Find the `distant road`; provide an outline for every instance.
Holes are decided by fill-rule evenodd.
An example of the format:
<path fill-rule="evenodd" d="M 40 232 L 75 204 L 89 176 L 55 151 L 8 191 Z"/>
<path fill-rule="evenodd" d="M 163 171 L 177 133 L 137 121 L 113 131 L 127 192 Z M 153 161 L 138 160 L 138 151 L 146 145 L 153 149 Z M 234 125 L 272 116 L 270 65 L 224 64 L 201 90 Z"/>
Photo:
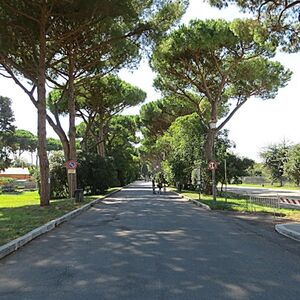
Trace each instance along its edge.
<path fill-rule="evenodd" d="M 16 252 L 0 261 L 0 300 L 7 300 L 135 300 L 237 300 L 276 300 L 299 299 L 300 291 L 300 250 L 299 243 L 276 233 L 273 224 L 265 225 L 252 221 L 247 221 L 223 212 L 206 211 L 185 201 L 180 197 L 171 193 L 153 195 L 151 183 L 137 182 L 106 199 L 86 212 L 33 241 Z"/>
<path fill-rule="evenodd" d="M 278 196 L 283 197 L 294 199 L 300 199 L 300 190 L 282 190 L 278 189 L 262 188 L 254 187 L 234 186 L 228 186 L 227 189 L 228 191 L 239 194 L 244 194 L 261 196 L 268 197 L 274 197 Z"/>

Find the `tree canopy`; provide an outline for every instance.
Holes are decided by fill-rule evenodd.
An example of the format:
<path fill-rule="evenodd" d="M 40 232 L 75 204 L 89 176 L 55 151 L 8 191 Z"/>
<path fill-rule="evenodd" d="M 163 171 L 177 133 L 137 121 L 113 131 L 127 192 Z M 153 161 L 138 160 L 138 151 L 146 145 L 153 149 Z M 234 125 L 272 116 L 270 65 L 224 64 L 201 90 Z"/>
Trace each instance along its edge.
<path fill-rule="evenodd" d="M 38 151 L 40 160 L 41 186 L 41 205 L 49 205 L 49 165 L 46 148 L 46 118 L 62 141 L 66 160 L 76 158 L 74 84 L 75 80 L 79 78 L 97 74 L 101 76 L 126 65 L 134 64 L 140 59 L 140 48 L 146 49 L 161 37 L 182 15 L 187 5 L 186 1 L 175 0 L 171 1 L 152 0 L 136 1 L 129 0 L 123 1 L 102 1 L 64 0 L 38 1 L 32 0 L 24 1 L 18 0 L 13 2 L 6 0 L 0 2 L 0 64 L 6 77 L 10 77 L 24 90 L 38 110 Z M 63 85 L 68 98 L 69 128 L 68 136 L 64 131 L 57 114 L 54 119 L 46 112 L 46 83 L 51 83 L 57 87 Z M 23 78 L 30 81 L 29 85 L 24 83 Z M 75 181 L 72 186 L 77 186 Z"/>
<path fill-rule="evenodd" d="M 77 115 L 83 120 L 85 126 L 80 126 L 80 136 L 83 138 L 81 144 L 86 147 L 89 138 L 94 141 L 93 144 L 97 148 L 98 154 L 104 157 L 105 155 L 105 142 L 108 130 L 109 123 L 112 117 L 118 114 L 128 107 L 134 106 L 144 101 L 146 97 L 145 92 L 138 88 L 122 80 L 117 75 L 107 75 L 103 77 L 89 77 L 78 82 L 75 86 L 75 107 Z M 50 93 L 48 102 L 51 110 L 52 111 L 56 110 L 56 113 L 65 114 L 67 111 L 67 100 L 65 97 L 61 97 L 63 92 L 60 90 L 54 90 Z M 59 111 L 58 107 L 57 102 L 59 102 Z"/>
<path fill-rule="evenodd" d="M 284 167 L 285 173 L 292 182 L 296 183 L 297 187 L 298 186 L 300 185 L 300 144 L 298 144 L 293 146 L 288 150 L 287 157 L 287 162 L 286 162 Z"/>
<path fill-rule="evenodd" d="M 154 85 L 167 96 L 174 96 L 193 105 L 208 133 L 206 144 L 206 156 L 209 161 L 212 157 L 213 141 L 215 133 L 223 128 L 235 113 L 239 109 L 252 97 L 258 97 L 264 99 L 274 98 L 279 88 L 285 86 L 290 78 L 291 72 L 285 69 L 280 63 L 268 59 L 275 55 L 276 46 L 268 40 L 267 32 L 254 20 L 236 20 L 232 22 L 228 22 L 221 20 L 210 20 L 204 21 L 194 20 L 188 25 L 183 25 L 172 33 L 157 46 L 152 57 L 151 65 L 158 74 Z M 210 128 L 210 122 L 217 123 L 216 128 Z"/>
<path fill-rule="evenodd" d="M 29 131 L 22 129 L 18 129 L 15 131 L 14 140 L 14 146 L 17 151 L 18 151 L 19 156 L 19 158 L 21 154 L 26 151 L 33 153 L 37 148 L 37 138 L 34 134 Z"/>
<path fill-rule="evenodd" d="M 155 139 L 162 135 L 179 116 L 187 115 L 193 113 L 194 110 L 192 106 L 189 102 L 185 102 L 179 101 L 174 97 L 167 97 L 154 101 L 145 104 L 141 107 L 140 114 L 141 130 L 145 139 Z"/>
<path fill-rule="evenodd" d="M 270 171 L 271 177 L 272 182 L 277 181 L 279 181 L 281 187 L 283 184 L 284 170 L 285 164 L 288 160 L 288 152 L 290 147 L 287 145 L 285 141 L 283 143 L 270 145 L 264 149 L 261 153 L 261 156 L 264 160 L 264 164 L 268 169 Z"/>
<path fill-rule="evenodd" d="M 212 5 L 221 9 L 235 3 L 244 12 L 251 12 L 261 22 L 261 26 L 266 26 L 266 27 L 270 33 L 270 36 L 278 39 L 284 51 L 289 52 L 297 52 L 300 48 L 300 37 L 299 33 L 300 29 L 300 2 L 296 0 L 278 0 L 276 1 L 270 0 L 207 0 Z"/>

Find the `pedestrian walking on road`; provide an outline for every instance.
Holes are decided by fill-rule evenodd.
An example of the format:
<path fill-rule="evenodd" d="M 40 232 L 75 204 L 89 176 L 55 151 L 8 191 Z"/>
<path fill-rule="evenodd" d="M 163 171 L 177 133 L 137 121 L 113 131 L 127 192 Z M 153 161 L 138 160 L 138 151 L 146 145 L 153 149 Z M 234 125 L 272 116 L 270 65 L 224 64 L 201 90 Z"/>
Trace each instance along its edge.
<path fill-rule="evenodd" d="M 153 194 L 156 194 L 155 189 L 155 181 L 153 177 L 152 180 L 152 186 Z"/>

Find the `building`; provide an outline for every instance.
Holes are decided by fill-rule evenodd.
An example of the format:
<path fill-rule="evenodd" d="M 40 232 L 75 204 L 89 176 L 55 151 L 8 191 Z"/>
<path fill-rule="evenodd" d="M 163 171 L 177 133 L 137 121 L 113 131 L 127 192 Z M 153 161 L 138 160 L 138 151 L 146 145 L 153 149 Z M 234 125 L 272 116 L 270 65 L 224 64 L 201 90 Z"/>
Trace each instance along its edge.
<path fill-rule="evenodd" d="M 16 180 L 29 180 L 31 176 L 30 175 L 28 168 L 8 168 L 3 171 L 0 171 L 0 177 L 12 178 Z"/>

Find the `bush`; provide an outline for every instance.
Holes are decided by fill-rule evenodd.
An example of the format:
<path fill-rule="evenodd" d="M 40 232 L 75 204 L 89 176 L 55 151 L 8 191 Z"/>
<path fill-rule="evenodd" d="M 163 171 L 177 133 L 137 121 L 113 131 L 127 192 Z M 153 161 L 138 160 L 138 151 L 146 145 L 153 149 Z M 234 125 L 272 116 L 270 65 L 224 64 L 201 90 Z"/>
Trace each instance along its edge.
<path fill-rule="evenodd" d="M 92 153 L 80 153 L 78 156 L 78 183 L 78 187 L 84 189 L 86 193 L 91 194 L 98 194 L 102 193 L 110 187 L 118 185 L 117 178 L 117 174 L 112 159 L 108 157 L 102 158 L 98 154 Z"/>
<path fill-rule="evenodd" d="M 64 155 L 62 151 L 56 151 L 51 155 L 49 159 L 50 173 L 50 196 L 52 199 L 63 198 L 68 196 L 68 189 L 67 176 L 65 164 L 65 160 Z"/>
<path fill-rule="evenodd" d="M 15 183 L 13 178 L 5 177 L 1 177 L 0 180 L 0 188 L 1 192 L 5 193 L 14 192 L 15 192 Z"/>
<path fill-rule="evenodd" d="M 0 177 L 0 186 L 4 186 L 6 185 L 13 184 L 14 180 L 13 178 L 5 177 Z"/>
<path fill-rule="evenodd" d="M 138 163 L 125 167 L 121 165 L 120 160 L 118 166 L 116 166 L 115 161 L 112 157 L 101 158 L 97 153 L 84 153 L 82 152 L 78 154 L 78 166 L 77 170 L 78 188 L 83 189 L 86 194 L 100 194 L 106 191 L 109 187 L 118 186 L 123 183 L 125 184 L 136 178 L 139 170 Z M 49 159 L 50 167 L 50 188 L 51 198 L 63 198 L 68 196 L 68 186 L 64 155 L 61 151 L 54 152 Z"/>

